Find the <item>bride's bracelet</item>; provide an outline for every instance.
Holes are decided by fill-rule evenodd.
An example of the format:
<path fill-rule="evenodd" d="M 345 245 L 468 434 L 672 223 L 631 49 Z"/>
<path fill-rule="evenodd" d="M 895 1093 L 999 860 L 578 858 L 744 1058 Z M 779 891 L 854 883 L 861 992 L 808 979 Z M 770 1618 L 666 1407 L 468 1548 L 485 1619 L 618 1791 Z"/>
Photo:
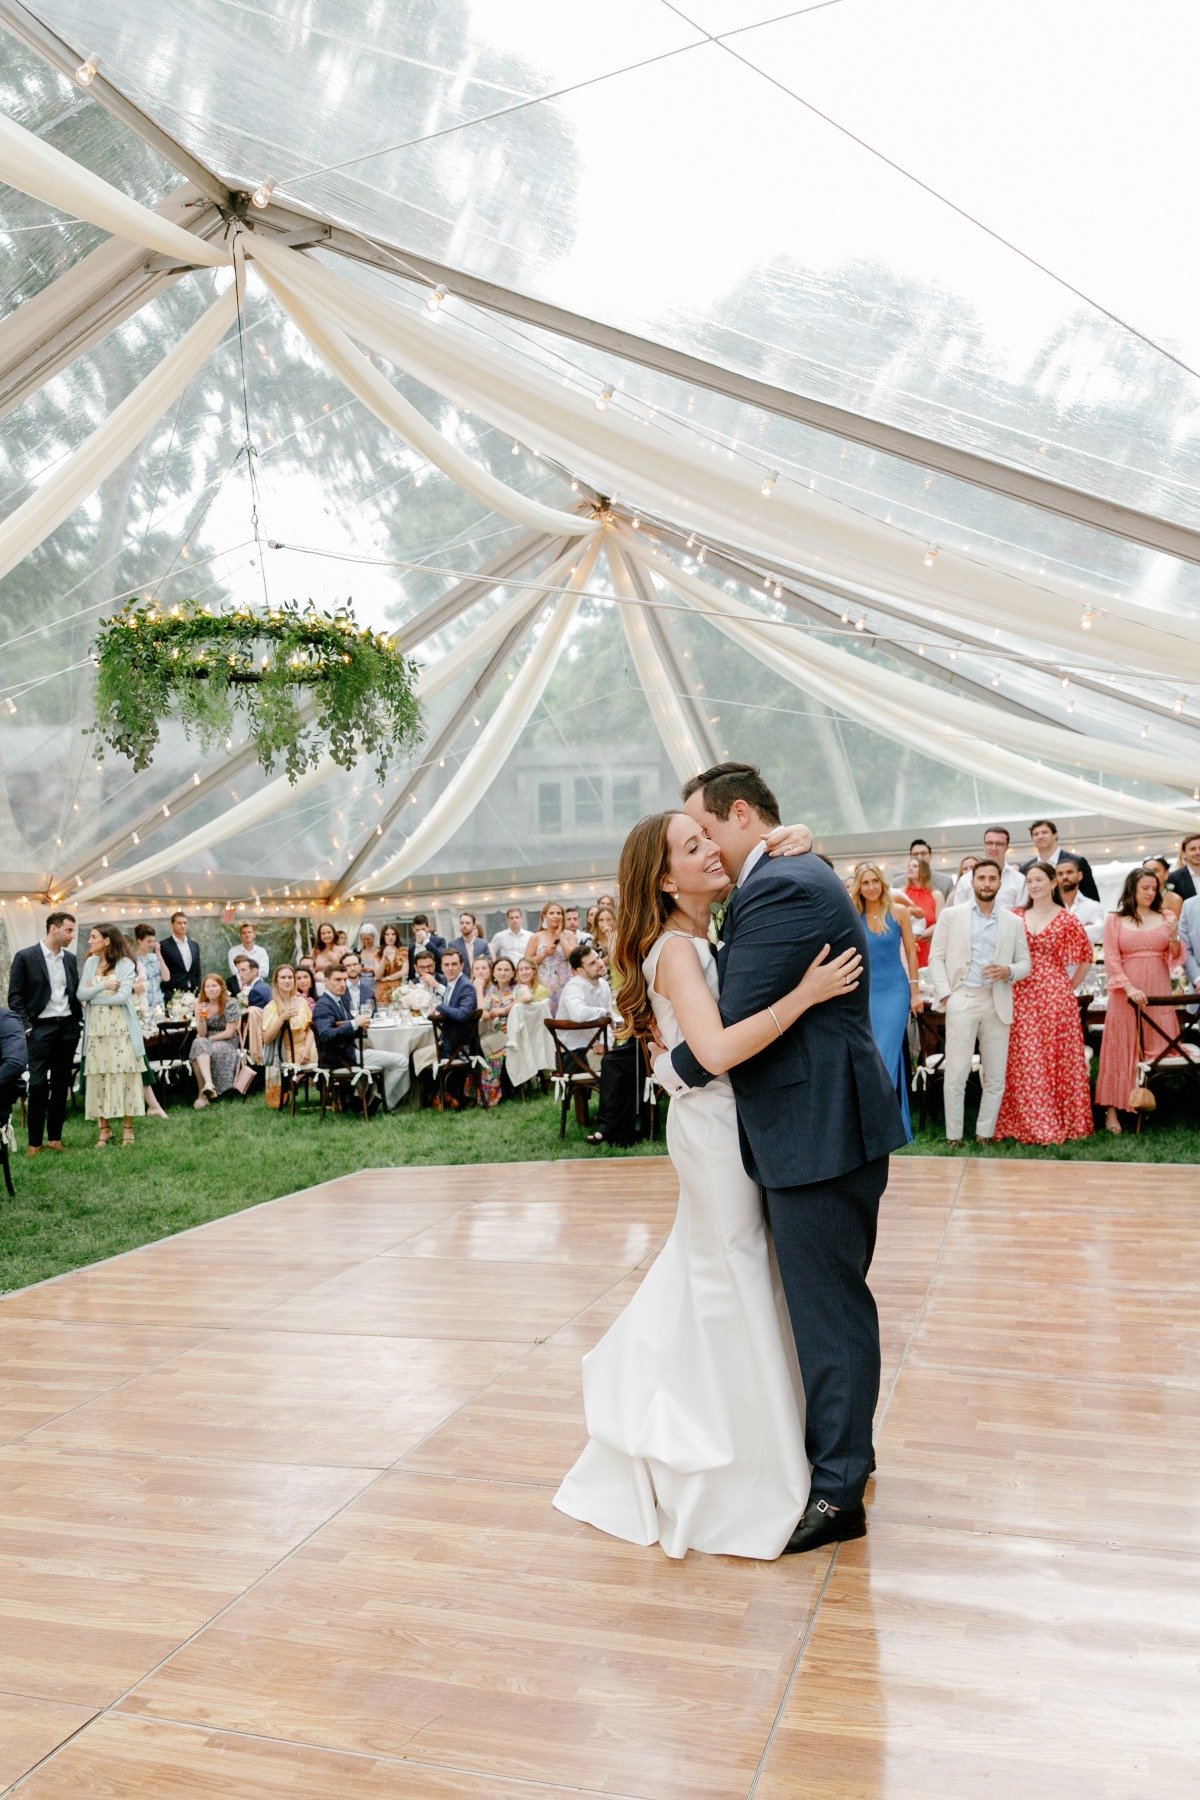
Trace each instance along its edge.
<path fill-rule="evenodd" d="M 784 1036 L 784 1030 L 779 1021 L 772 1005 L 768 1004 L 766 1009 L 769 1013 L 776 1027 L 779 1037 Z"/>

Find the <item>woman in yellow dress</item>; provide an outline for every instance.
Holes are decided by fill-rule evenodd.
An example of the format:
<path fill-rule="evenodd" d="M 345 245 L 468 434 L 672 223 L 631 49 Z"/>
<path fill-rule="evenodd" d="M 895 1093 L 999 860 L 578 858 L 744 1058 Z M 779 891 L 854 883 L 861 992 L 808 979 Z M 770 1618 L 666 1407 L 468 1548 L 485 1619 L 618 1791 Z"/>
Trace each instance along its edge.
<path fill-rule="evenodd" d="M 133 990 L 138 968 L 134 952 L 118 926 L 107 924 L 91 928 L 78 994 L 84 1010 L 85 1117 L 99 1123 L 97 1147 L 107 1146 L 113 1139 L 112 1120 L 119 1117 L 123 1120 L 122 1145 L 134 1144 L 133 1118 L 144 1116 L 144 1041 L 133 1003 Z"/>
<path fill-rule="evenodd" d="M 275 967 L 272 984 L 272 999 L 263 1010 L 262 1029 L 264 1045 L 275 1045 L 286 1025 L 290 1032 L 292 1063 L 299 1065 L 316 1065 L 318 1061 L 317 1047 L 312 1025 L 312 1013 L 307 1000 L 298 990 L 295 967 L 285 963 Z"/>

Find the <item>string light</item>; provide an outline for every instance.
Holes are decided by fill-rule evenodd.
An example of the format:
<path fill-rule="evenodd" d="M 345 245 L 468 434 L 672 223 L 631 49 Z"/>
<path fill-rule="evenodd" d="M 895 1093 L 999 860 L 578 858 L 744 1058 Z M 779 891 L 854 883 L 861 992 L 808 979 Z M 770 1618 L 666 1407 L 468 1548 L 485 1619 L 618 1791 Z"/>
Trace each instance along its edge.
<path fill-rule="evenodd" d="M 762 483 L 760 491 L 763 497 L 769 497 L 774 489 L 779 477 L 779 470 L 771 470 L 767 474 Z"/>
<path fill-rule="evenodd" d="M 606 410 L 614 395 L 614 387 L 612 383 L 606 383 L 594 402 L 595 410 L 602 411 Z"/>
<path fill-rule="evenodd" d="M 433 314 L 438 314 L 447 296 L 447 290 L 444 286 L 439 284 L 429 296 L 426 302 L 427 310 Z"/>
<path fill-rule="evenodd" d="M 774 587 L 774 597 L 778 600 L 783 598 L 783 586 L 777 582 Z"/>
<path fill-rule="evenodd" d="M 1090 608 L 1085 608 L 1082 614 L 1081 621 L 1081 629 L 1086 630 L 1091 630 L 1094 619 L 1094 611 Z"/>
<path fill-rule="evenodd" d="M 926 652 L 924 643 L 919 643 L 917 652 L 919 656 L 924 657 Z"/>
<path fill-rule="evenodd" d="M 101 58 L 91 53 L 75 71 L 75 79 L 81 86 L 89 87 L 97 74 Z"/>
<path fill-rule="evenodd" d="M 519 441 L 513 440 L 511 447 L 511 453 L 514 457 L 521 453 L 521 446 Z"/>
<path fill-rule="evenodd" d="M 277 184 L 275 178 L 269 178 L 259 184 L 251 197 L 251 202 L 256 208 L 263 209 L 267 207 Z"/>
<path fill-rule="evenodd" d="M 1181 694 L 1174 704 L 1174 711 L 1181 714 L 1184 710 L 1186 699 L 1186 695 Z"/>
<path fill-rule="evenodd" d="M 926 551 L 924 555 L 924 564 L 925 568 L 929 569 L 933 567 L 936 561 L 938 553 L 936 547 L 930 546 Z"/>
<path fill-rule="evenodd" d="M 697 561 L 702 564 L 706 561 L 707 553 L 707 548 L 704 546 L 700 546 L 697 556 Z"/>

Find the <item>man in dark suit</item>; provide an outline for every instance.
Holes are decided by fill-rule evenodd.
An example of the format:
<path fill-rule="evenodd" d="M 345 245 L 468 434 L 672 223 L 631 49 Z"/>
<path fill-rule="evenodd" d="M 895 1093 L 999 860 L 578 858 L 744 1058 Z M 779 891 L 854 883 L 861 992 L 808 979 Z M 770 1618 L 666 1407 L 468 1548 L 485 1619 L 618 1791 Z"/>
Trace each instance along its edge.
<path fill-rule="evenodd" d="M 313 1017 L 313 1028 L 317 1040 L 319 1060 L 324 1067 L 344 1067 L 357 1062 L 356 1035 L 367 1019 L 355 1015 L 346 994 L 346 976 L 339 964 L 330 964 L 326 971 L 324 992 L 316 1002 Z"/>
<path fill-rule="evenodd" d="M 1190 834 L 1182 840 L 1180 847 L 1180 864 L 1167 877 L 1167 888 L 1185 902 L 1200 895 L 1200 834 Z"/>
<path fill-rule="evenodd" d="M 30 1081 L 27 1115 L 29 1155 L 41 1153 L 44 1135 L 49 1149 L 63 1152 L 62 1132 L 74 1069 L 75 1055 L 82 1027 L 82 1008 L 78 997 L 79 973 L 76 959 L 69 947 L 74 938 L 76 921 L 68 912 L 53 912 L 47 916 L 44 938 L 35 946 L 18 951 L 12 961 L 8 994 L 8 1007 L 17 1014 L 26 1032 Z"/>
<path fill-rule="evenodd" d="M 188 935 L 188 917 L 183 911 L 177 911 L 171 915 L 171 931 L 160 943 L 162 958 L 169 972 L 169 979 L 163 982 L 164 1004 L 168 1006 L 173 996 L 187 992 L 199 994 L 201 978 L 199 944 Z"/>
<path fill-rule="evenodd" d="M 724 941 L 718 956 L 721 1016 L 728 1026 L 759 1011 L 800 980 L 826 944 L 833 958 L 852 946 L 862 953 L 863 973 L 855 992 L 807 1012 L 776 1043 L 730 1072 L 736 1100 L 743 1160 L 750 1177 L 761 1183 L 796 1341 L 806 1398 L 806 1448 L 812 1467 L 811 1500 L 786 1550 L 804 1551 L 865 1534 L 863 1491 L 873 1465 L 871 1432 L 880 1374 L 878 1316 L 866 1278 L 875 1245 L 879 1202 L 887 1184 L 889 1154 L 908 1140 L 894 1087 L 876 1048 L 869 1013 L 869 954 L 863 926 L 838 876 L 816 855 L 770 859 L 761 838 L 780 821 L 776 799 L 753 765 L 722 763 L 686 784 L 685 809 L 717 845 L 734 886 L 723 918 Z M 656 1062 L 656 1073 L 669 1091 L 705 1085 L 712 1078 L 685 1043 Z"/>
<path fill-rule="evenodd" d="M 22 1077 L 28 1066 L 28 1048 L 23 1022 L 17 1014 L 5 1007 L 0 1007 L 0 1135 L 7 1128 L 13 1106 L 20 1092 Z"/>
<path fill-rule="evenodd" d="M 1076 864 L 1081 876 L 1078 890 L 1090 899 L 1098 903 L 1100 897 L 1090 864 L 1084 856 L 1060 846 L 1057 825 L 1046 819 L 1041 819 L 1033 822 L 1028 829 L 1037 854 L 1020 867 L 1023 875 L 1035 861 L 1042 861 L 1056 868 L 1061 858 L 1068 855 Z"/>
<path fill-rule="evenodd" d="M 459 952 L 465 972 L 470 976 L 475 956 L 481 954 L 491 957 L 488 939 L 483 935 L 476 916 L 467 910 L 459 914 L 460 935 L 450 941 L 448 947 Z"/>
<path fill-rule="evenodd" d="M 422 912 L 414 916 L 412 923 L 412 956 L 414 960 L 419 951 L 426 949 L 433 953 L 435 960 L 435 973 L 439 982 L 444 980 L 441 964 L 441 959 L 446 947 L 446 939 L 431 930 L 428 916 Z"/>
<path fill-rule="evenodd" d="M 477 991 L 463 968 L 463 959 L 458 950 L 450 946 L 442 954 L 442 973 L 445 991 L 438 1004 L 429 1014 L 437 1032 L 440 1055 L 465 1050 L 470 1051 L 475 1044 L 478 1023 L 474 1016 L 480 1010 Z M 446 1093 L 447 1104 L 456 1108 L 462 1105 L 466 1090 L 466 1072 L 460 1076 L 455 1072 L 455 1091 Z"/>
<path fill-rule="evenodd" d="M 363 970 L 360 955 L 355 951 L 346 951 L 341 958 L 341 966 L 346 976 L 346 992 L 352 1011 L 373 1017 L 377 1009 L 375 978 L 370 972 Z"/>

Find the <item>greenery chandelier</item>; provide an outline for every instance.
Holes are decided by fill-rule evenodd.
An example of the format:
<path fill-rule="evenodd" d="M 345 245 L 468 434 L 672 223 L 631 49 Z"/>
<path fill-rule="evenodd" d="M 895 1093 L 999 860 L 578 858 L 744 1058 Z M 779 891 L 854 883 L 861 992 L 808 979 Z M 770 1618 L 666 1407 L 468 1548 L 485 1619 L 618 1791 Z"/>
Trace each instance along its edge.
<path fill-rule="evenodd" d="M 131 605 L 102 623 L 92 657 L 98 672 L 94 731 L 103 746 L 124 754 L 139 772 L 150 766 L 164 719 L 174 715 L 208 752 L 229 741 L 239 718 L 244 720 L 261 766 L 269 773 L 281 759 L 292 783 L 326 756 L 347 770 L 365 756 L 373 758 L 381 780 L 393 758 L 416 742 L 421 724 L 416 665 L 395 648 L 387 635 L 357 626 L 348 602 L 331 614 L 318 612 L 312 602 L 218 612 L 192 599 L 163 607 L 152 601 Z"/>

